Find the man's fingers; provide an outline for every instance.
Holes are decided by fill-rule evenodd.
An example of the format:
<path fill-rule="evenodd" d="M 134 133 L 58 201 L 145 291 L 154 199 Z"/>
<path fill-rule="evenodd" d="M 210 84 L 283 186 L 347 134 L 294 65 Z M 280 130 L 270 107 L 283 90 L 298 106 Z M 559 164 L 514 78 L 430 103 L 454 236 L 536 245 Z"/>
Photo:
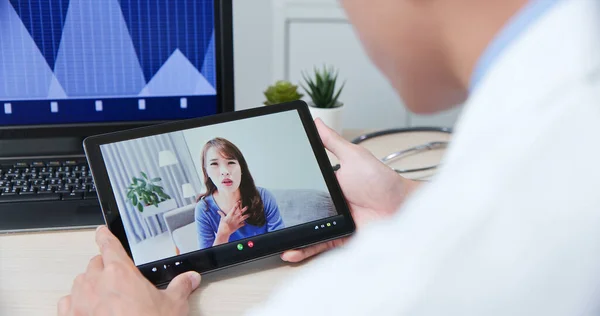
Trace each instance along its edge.
<path fill-rule="evenodd" d="M 340 160 L 342 160 L 345 152 L 346 152 L 350 143 L 344 139 L 336 132 L 327 126 L 322 122 L 320 118 L 316 118 L 315 122 L 319 135 L 324 146 Z"/>
<path fill-rule="evenodd" d="M 69 315 L 69 312 L 71 308 L 71 297 L 70 295 L 62 297 L 58 302 L 57 307 L 57 315 L 60 316 L 65 316 Z"/>
<path fill-rule="evenodd" d="M 285 252 L 281 255 L 281 259 L 285 261 L 292 262 L 299 262 L 304 260 L 308 258 L 333 248 L 339 247 L 346 243 L 349 237 L 345 237 L 343 238 L 337 239 L 329 241 L 302 249 L 290 250 Z"/>
<path fill-rule="evenodd" d="M 244 215 L 241 219 L 242 222 L 249 218 L 251 216 L 249 215 Z"/>
<path fill-rule="evenodd" d="M 95 255 L 90 261 L 87 268 L 86 273 L 88 274 L 92 274 L 100 272 L 104 269 L 104 265 L 103 260 L 101 255 Z"/>
<path fill-rule="evenodd" d="M 96 232 L 96 242 L 100 249 L 102 255 L 103 263 L 105 266 L 110 263 L 128 261 L 126 262 L 130 263 L 130 259 L 126 253 L 118 239 L 110 232 L 106 226 L 100 226 Z"/>
<path fill-rule="evenodd" d="M 192 292 L 197 289 L 200 283 L 201 279 L 200 274 L 194 271 L 190 271 L 177 276 L 171 281 L 166 290 L 169 294 L 179 299 L 187 299 Z"/>
<path fill-rule="evenodd" d="M 332 244 L 328 243 L 322 243 L 320 244 L 314 245 L 306 248 L 286 251 L 282 254 L 281 259 L 285 261 L 297 263 L 315 255 L 323 252 L 332 248 Z"/>

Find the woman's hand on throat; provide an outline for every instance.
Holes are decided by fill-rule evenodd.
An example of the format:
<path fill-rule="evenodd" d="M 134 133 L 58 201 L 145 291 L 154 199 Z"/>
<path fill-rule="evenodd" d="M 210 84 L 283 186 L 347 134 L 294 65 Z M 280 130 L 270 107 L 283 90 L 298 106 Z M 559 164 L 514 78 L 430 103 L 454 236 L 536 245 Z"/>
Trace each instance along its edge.
<path fill-rule="evenodd" d="M 217 210 L 220 216 L 220 220 L 214 244 L 212 245 L 214 246 L 229 242 L 229 237 L 236 231 L 245 225 L 245 220 L 249 218 L 249 215 L 245 214 L 248 208 L 249 207 L 245 207 L 241 208 L 241 201 L 237 201 L 227 214 L 221 210 Z"/>

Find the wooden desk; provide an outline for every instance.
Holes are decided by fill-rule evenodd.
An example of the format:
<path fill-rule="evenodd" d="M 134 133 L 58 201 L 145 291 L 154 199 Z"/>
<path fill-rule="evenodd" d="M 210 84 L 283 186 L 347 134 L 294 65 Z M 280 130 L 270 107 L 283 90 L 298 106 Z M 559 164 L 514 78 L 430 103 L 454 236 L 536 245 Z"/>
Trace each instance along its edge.
<path fill-rule="evenodd" d="M 72 231 L 0 235 L 0 315 L 14 316 L 27 315 L 56 315 L 56 304 L 60 297 L 69 293 L 72 283 L 76 275 L 84 271 L 90 259 L 98 253 L 94 240 L 94 230 Z M 205 275 L 200 288 L 191 296 L 191 315 L 238 315 L 264 301 L 269 295 L 285 278 L 301 268 L 305 264 L 291 264 L 282 262 L 278 256 L 273 257 Z M 449 136 L 436 133 L 421 133 L 399 137 L 388 136 L 364 144 L 377 156 L 382 157 L 393 151 L 406 148 L 429 141 L 447 139 Z M 442 153 L 438 151 L 422 155 L 417 161 L 421 164 L 436 164 Z M 348 139 L 352 139 L 366 131 L 347 131 L 343 136 Z M 332 156 L 332 162 L 337 163 Z"/>

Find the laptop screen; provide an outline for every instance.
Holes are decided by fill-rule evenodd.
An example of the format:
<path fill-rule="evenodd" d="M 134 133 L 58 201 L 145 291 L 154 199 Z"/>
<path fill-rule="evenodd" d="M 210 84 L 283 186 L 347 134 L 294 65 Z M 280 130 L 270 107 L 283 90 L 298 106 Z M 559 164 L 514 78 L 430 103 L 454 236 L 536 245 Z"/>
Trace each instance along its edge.
<path fill-rule="evenodd" d="M 179 119 L 208 115 L 217 113 L 217 64 L 215 50 L 215 14 L 214 0 L 0 0 L 0 125 L 7 126 L 146 121 Z"/>

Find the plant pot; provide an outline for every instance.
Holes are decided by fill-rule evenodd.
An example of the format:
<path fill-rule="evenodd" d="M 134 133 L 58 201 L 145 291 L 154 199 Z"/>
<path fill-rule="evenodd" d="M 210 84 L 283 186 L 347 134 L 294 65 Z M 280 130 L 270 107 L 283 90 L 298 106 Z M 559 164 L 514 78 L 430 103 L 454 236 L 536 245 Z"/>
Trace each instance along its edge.
<path fill-rule="evenodd" d="M 146 206 L 144 206 L 143 211 L 141 214 L 145 217 L 148 217 L 161 214 L 163 213 L 174 209 L 177 208 L 177 204 L 175 200 L 176 199 L 171 198 L 171 199 L 158 203 L 157 206 L 152 205 Z"/>
<path fill-rule="evenodd" d="M 320 118 L 324 124 L 336 131 L 338 134 L 342 134 L 342 128 L 343 130 L 342 121 L 342 116 L 344 108 L 344 104 L 339 102 L 337 107 L 331 108 L 318 108 L 314 106 L 314 103 L 308 102 L 310 112 L 313 118 L 313 119 Z"/>

